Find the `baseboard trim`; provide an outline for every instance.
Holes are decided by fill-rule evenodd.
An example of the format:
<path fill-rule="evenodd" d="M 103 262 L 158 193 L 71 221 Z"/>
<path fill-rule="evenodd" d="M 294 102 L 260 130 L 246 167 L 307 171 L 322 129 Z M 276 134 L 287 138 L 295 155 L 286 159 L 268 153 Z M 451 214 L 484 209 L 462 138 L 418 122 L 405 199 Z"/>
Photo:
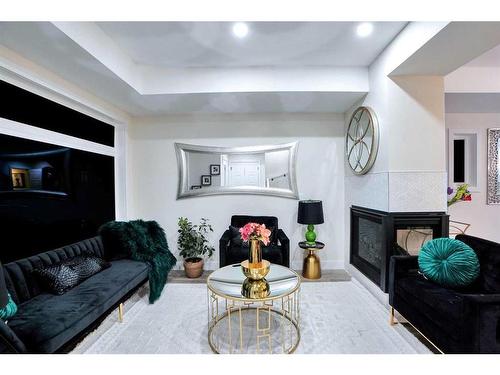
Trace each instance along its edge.
<path fill-rule="evenodd" d="M 323 270 L 330 270 L 345 269 L 344 261 L 340 260 L 324 260 L 326 261 L 321 260 L 321 266 Z M 215 270 L 219 268 L 219 262 L 215 260 L 211 260 L 207 261 L 205 259 L 204 270 Z M 291 261 L 291 268 L 295 270 L 302 270 L 303 265 L 301 261 Z M 175 270 L 182 270 L 184 269 L 182 260 L 178 260 L 176 264 L 173 268 Z"/>
<path fill-rule="evenodd" d="M 320 258 L 321 266 L 321 270 L 326 270 L 345 269 L 345 266 L 344 261 L 340 260 L 321 260 Z M 291 263 L 291 267 L 296 270 L 302 270 L 303 266 L 303 264 L 302 260 L 298 261 L 292 261 Z"/>
<path fill-rule="evenodd" d="M 355 279 L 373 295 L 381 304 L 387 308 L 389 308 L 389 299 L 388 294 L 384 293 L 379 287 L 379 286 L 374 283 L 357 269 L 349 263 L 346 268 L 347 272 Z"/>

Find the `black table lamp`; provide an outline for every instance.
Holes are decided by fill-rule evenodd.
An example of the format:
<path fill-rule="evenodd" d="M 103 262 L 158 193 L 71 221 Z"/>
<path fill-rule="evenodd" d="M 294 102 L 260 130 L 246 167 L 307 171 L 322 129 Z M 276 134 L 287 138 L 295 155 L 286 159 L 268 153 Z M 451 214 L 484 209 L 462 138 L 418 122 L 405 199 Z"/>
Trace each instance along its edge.
<path fill-rule="evenodd" d="M 316 235 L 314 231 L 314 225 L 324 223 L 323 211 L 322 206 L 322 201 L 318 200 L 305 200 L 299 201 L 298 208 L 298 217 L 297 222 L 301 224 L 307 224 L 307 231 L 305 235 L 307 243 L 314 244 L 316 240 Z"/>

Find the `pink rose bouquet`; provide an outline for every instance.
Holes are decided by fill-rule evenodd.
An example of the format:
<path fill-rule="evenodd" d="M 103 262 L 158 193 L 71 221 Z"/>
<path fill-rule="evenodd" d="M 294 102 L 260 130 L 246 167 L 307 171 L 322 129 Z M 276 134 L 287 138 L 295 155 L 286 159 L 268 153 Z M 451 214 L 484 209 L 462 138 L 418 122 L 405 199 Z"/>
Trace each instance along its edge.
<path fill-rule="evenodd" d="M 271 231 L 266 228 L 265 224 L 251 223 L 247 223 L 244 227 L 240 228 L 239 232 L 240 232 L 242 240 L 246 242 L 250 240 L 260 240 L 263 244 L 267 246 L 269 244 L 270 240 Z"/>

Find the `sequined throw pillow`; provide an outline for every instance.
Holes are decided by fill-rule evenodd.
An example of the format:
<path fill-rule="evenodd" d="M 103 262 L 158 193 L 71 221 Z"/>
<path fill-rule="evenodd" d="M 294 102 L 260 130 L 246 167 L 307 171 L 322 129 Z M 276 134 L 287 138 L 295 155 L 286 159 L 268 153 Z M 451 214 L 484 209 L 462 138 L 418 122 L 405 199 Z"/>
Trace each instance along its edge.
<path fill-rule="evenodd" d="M 49 292 L 59 295 L 62 295 L 82 282 L 86 279 L 95 274 L 110 266 L 109 263 L 99 258 L 92 256 L 81 256 L 52 265 L 40 268 L 34 269 L 33 272 Z"/>

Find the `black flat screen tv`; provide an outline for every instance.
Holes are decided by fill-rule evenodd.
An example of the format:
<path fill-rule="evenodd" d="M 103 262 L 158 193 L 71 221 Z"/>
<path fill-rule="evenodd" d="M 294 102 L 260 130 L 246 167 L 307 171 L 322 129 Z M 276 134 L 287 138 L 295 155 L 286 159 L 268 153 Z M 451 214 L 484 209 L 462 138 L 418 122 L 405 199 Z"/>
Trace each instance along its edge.
<path fill-rule="evenodd" d="M 76 242 L 83 239 L 95 236 L 100 225 L 115 218 L 114 165 L 114 157 L 6 135 L 0 135 L 0 262 L 5 263 Z"/>

